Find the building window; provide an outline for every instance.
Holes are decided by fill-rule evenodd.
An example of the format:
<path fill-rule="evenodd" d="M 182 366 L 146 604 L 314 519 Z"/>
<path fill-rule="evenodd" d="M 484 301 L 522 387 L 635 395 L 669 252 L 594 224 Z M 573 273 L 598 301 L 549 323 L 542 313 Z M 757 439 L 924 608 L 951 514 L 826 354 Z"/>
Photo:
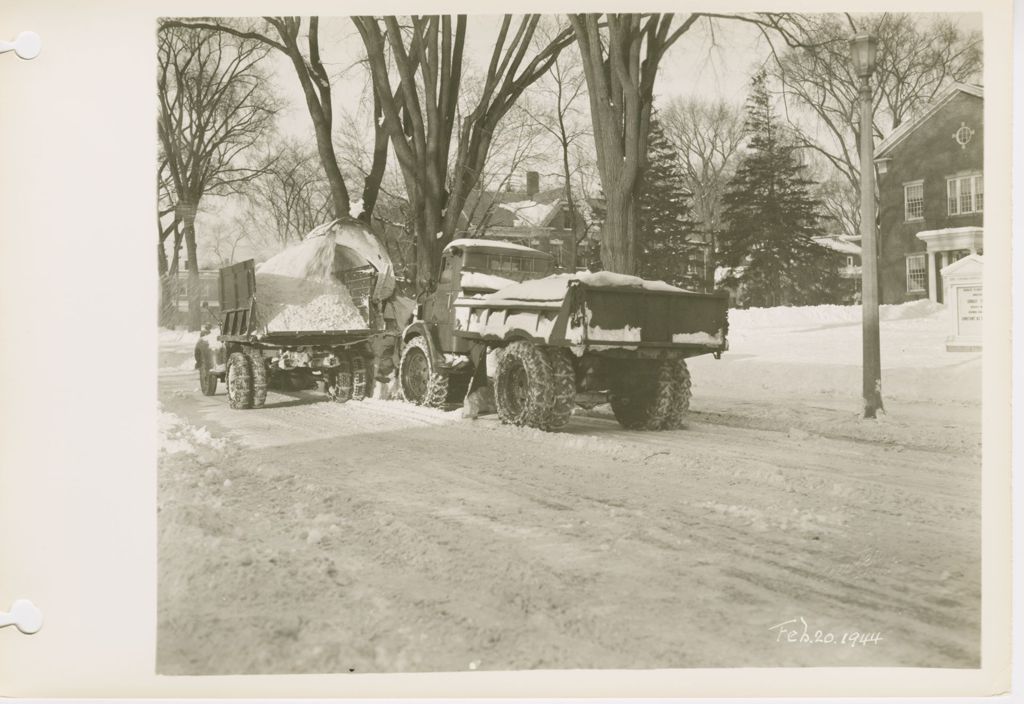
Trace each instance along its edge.
<path fill-rule="evenodd" d="M 906 256 L 906 268 L 907 292 L 910 293 L 922 292 L 926 291 L 927 271 L 927 267 L 926 254 L 920 253 Z"/>
<path fill-rule="evenodd" d="M 846 266 L 851 269 L 854 265 L 853 256 L 848 255 L 846 258 Z"/>
<path fill-rule="evenodd" d="M 905 220 L 910 221 L 923 219 L 923 180 L 904 184 Z"/>
<path fill-rule="evenodd" d="M 983 211 L 983 175 L 978 174 L 974 175 L 951 178 L 947 179 L 947 198 L 949 215 L 957 215 L 973 213 L 979 213 Z"/>

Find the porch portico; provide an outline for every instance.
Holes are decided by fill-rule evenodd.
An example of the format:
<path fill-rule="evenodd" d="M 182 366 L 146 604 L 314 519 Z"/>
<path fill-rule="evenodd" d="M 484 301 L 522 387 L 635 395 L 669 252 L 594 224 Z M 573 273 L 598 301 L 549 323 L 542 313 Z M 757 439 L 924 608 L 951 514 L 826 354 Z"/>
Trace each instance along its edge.
<path fill-rule="evenodd" d="M 928 262 L 927 270 L 928 280 L 928 294 L 930 301 L 939 302 L 940 284 L 938 280 L 938 272 L 964 256 L 983 253 L 983 227 L 972 226 L 921 231 L 916 234 L 917 238 L 925 242 L 927 248 Z"/>

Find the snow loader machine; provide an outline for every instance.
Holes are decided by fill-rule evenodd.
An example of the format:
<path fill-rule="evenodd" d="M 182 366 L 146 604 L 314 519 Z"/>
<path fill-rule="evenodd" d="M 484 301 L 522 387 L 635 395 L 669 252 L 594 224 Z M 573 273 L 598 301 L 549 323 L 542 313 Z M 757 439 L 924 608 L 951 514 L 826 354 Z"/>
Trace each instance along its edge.
<path fill-rule="evenodd" d="M 229 406 L 238 409 L 260 408 L 264 405 L 268 388 L 290 391 L 314 389 L 321 385 L 330 400 L 341 402 L 362 399 L 371 394 L 375 377 L 387 375 L 394 366 L 400 329 L 395 317 L 393 303 L 394 280 L 390 262 L 383 252 L 379 257 L 348 241 L 343 233 L 338 233 L 336 241 L 332 274 L 347 290 L 358 311 L 362 324 L 346 329 L 268 330 L 261 317 L 256 264 L 251 259 L 220 269 L 219 290 L 221 316 L 220 333 L 216 338 L 205 326 L 194 351 L 203 395 L 214 395 L 219 381 L 226 382 Z M 335 221 L 310 233 L 306 239 L 324 234 L 319 231 L 339 223 Z"/>
<path fill-rule="evenodd" d="M 484 386 L 491 386 L 501 422 L 553 431 L 567 423 L 576 405 L 589 407 L 608 402 L 619 424 L 629 429 L 666 430 L 683 427 L 691 395 L 687 358 L 707 353 L 718 357 L 726 349 L 728 293 L 694 293 L 659 282 L 605 272 L 556 273 L 552 255 L 516 244 L 490 240 L 454 240 L 444 250 L 436 290 L 419 302 L 414 321 L 403 330 L 399 380 L 405 400 L 428 406 L 450 404 Z"/>

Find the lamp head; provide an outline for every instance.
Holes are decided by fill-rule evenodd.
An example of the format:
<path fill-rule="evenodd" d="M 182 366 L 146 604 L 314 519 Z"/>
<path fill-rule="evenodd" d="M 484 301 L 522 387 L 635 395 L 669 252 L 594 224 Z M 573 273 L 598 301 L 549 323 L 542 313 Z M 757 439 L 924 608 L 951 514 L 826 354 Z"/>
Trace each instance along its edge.
<path fill-rule="evenodd" d="M 854 36 L 850 41 L 851 56 L 855 71 L 858 77 L 864 78 L 869 77 L 874 71 L 876 66 L 877 50 L 877 40 L 873 35 L 865 33 Z"/>

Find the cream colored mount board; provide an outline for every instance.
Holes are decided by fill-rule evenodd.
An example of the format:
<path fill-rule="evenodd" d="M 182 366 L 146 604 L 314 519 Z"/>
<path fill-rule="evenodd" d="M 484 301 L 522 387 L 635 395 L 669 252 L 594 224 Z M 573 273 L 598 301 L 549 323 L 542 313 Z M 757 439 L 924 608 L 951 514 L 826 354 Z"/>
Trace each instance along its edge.
<path fill-rule="evenodd" d="M 157 426 L 156 291 L 150 274 L 154 223 L 156 24 L 158 17 L 271 15 L 282 10 L 281 2 L 110 0 L 83 6 L 62 0 L 8 0 L 0 11 L 0 216 L 0 472 L 0 609 L 0 687 L 0 697 L 94 698 L 563 697 L 970 697 L 1003 694 L 1010 686 L 1009 346 L 1006 333 L 1010 319 L 1010 106 L 1011 2 L 982 0 L 969 9 L 983 13 L 985 52 L 985 218 L 992 236 L 986 243 L 984 319 L 980 545 L 980 665 L 967 667 L 744 667 L 302 674 L 157 674 Z M 326 16 L 418 12 L 560 12 L 580 9 L 555 0 L 514 5 L 453 0 L 444 3 L 328 2 L 309 0 L 291 12 Z M 780 645 L 799 647 L 799 630 L 818 626 L 796 604 L 763 625 Z M 756 10 L 848 11 L 855 3 L 763 0 Z M 963 0 L 907 0 L 900 11 L 962 12 Z M 708 12 L 749 11 L 749 4 L 706 2 Z M 218 603 L 195 603 L 195 613 L 216 620 Z M 881 12 L 892 8 L 880 0 L 857 5 L 857 11 Z M 681 12 L 678 3 L 655 0 L 649 10 Z M 752 636 L 743 630 L 729 635 L 739 644 Z"/>
<path fill-rule="evenodd" d="M 0 612 L 0 628 L 7 626 L 13 626 L 23 634 L 30 635 L 39 631 L 42 626 L 42 612 L 28 599 L 16 599 L 8 612 Z M 25 60 L 30 60 L 35 58 L 39 55 L 42 45 L 41 39 L 35 32 L 25 31 L 18 34 L 13 42 L 0 41 L 0 55 L 13 50 L 18 58 Z"/>

